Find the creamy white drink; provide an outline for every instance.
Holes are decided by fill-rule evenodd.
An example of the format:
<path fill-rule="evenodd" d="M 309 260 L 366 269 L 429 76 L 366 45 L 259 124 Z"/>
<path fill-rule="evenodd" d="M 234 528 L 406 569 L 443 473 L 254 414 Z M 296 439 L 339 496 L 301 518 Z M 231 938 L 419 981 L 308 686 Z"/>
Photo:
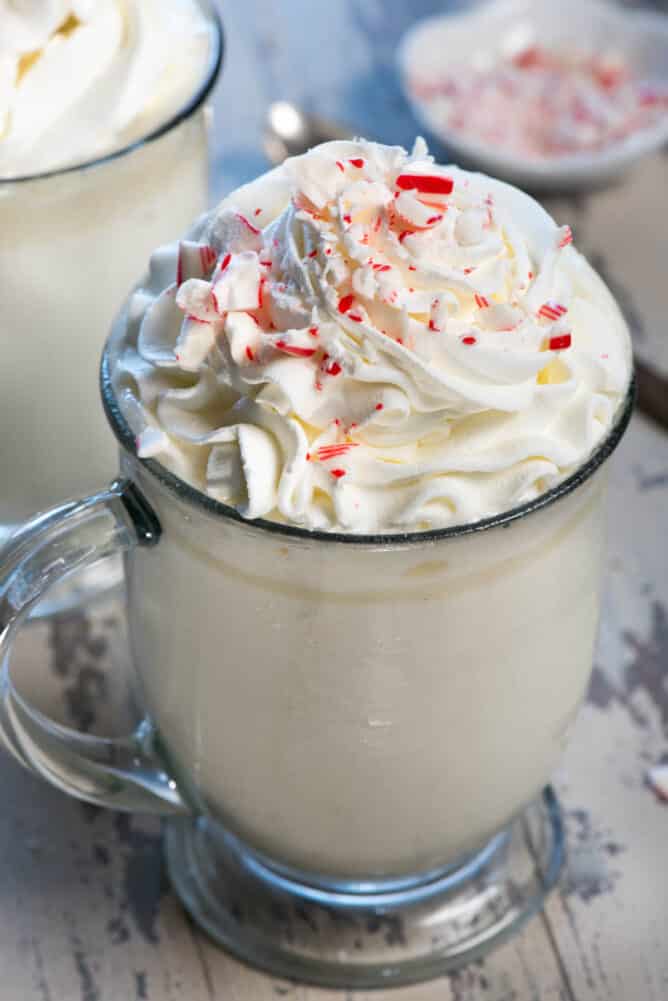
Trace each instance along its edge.
<path fill-rule="evenodd" d="M 205 206 L 207 190 L 207 138 L 202 107 L 139 148 L 126 149 L 167 125 L 194 101 L 214 70 L 219 43 L 216 26 L 194 0 L 35 0 L 21 4 L 0 0 L 0 348 L 0 400 L 2 489 L 0 493 L 0 537 L 34 511 L 93 488 L 114 471 L 116 449 L 97 406 L 96 374 L 103 340 L 118 305 L 136 279 L 151 248 L 178 234 Z"/>
<path fill-rule="evenodd" d="M 163 528 L 159 546 L 130 555 L 130 622 L 133 645 L 148 704 L 175 772 L 198 801 L 255 848 L 282 864 L 339 877 L 400 876 L 456 862 L 501 828 L 546 783 L 588 680 L 595 636 L 601 556 L 603 472 L 572 480 L 611 433 L 628 390 L 631 366 L 628 330 L 609 292 L 560 227 L 527 195 L 486 177 L 435 165 L 420 142 L 413 152 L 361 142 L 326 144 L 232 194 L 180 244 L 155 253 L 149 277 L 119 322 L 112 347 L 115 392 L 137 436 L 137 451 L 220 505 L 195 517 L 148 473 L 138 481 Z M 533 502 L 539 506 L 497 526 L 485 520 Z M 561 483 L 569 490 L 540 506 Z"/>

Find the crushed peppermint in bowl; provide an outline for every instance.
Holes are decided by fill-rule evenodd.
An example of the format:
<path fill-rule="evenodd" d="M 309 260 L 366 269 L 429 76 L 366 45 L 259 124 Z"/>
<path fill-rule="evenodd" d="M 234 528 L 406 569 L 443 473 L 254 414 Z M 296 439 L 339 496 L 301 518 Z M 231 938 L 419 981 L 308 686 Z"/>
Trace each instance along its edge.
<path fill-rule="evenodd" d="M 557 5 L 551 0 L 499 0 L 467 13 L 431 18 L 414 26 L 400 46 L 399 63 L 405 93 L 418 118 L 461 158 L 499 176 L 533 189 L 553 187 L 576 188 L 614 178 L 643 154 L 655 150 L 668 141 L 668 16 L 644 11 L 628 11 L 598 0 L 567 0 Z"/>

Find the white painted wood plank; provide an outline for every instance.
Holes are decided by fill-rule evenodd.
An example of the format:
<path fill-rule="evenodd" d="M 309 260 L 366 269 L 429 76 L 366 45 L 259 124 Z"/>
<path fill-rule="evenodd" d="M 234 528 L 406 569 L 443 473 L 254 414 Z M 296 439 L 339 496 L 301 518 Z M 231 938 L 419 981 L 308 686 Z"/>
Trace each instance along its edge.
<path fill-rule="evenodd" d="M 593 682 L 588 702 L 578 720 L 558 786 L 569 813 L 571 856 L 560 894 L 551 898 L 546 911 L 578 1001 L 664 1001 L 668 996 L 668 808 L 647 787 L 645 776 L 648 766 L 668 757 L 668 546 L 666 542 L 666 519 L 668 511 L 668 437 L 637 416 L 612 470 L 607 594 Z"/>
<path fill-rule="evenodd" d="M 282 995 L 290 1001 L 332 1001 L 337 998 L 359 1001 L 484 1001 L 570 1001 L 543 919 L 539 917 L 530 923 L 521 935 L 485 959 L 451 975 L 430 982 L 399 989 L 345 992 L 328 990 L 289 983 L 249 969 L 207 941 L 203 945 L 204 960 L 218 997 L 231 1001 L 274 1001 Z"/>

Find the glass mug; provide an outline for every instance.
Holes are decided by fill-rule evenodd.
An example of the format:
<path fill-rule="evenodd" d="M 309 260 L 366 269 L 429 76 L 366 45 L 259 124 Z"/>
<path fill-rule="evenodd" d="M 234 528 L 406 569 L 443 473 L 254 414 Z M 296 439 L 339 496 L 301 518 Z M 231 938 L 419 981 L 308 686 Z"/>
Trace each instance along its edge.
<path fill-rule="evenodd" d="M 632 408 L 632 386 L 614 425 L 587 463 L 558 486 L 528 504 L 481 522 L 436 531 L 390 536 L 329 535 L 260 520 L 252 522 L 187 485 L 153 460 L 138 460 L 133 433 L 119 408 L 110 376 L 123 332 L 121 320 L 102 357 L 102 393 L 107 419 L 120 444 L 121 476 L 106 491 L 42 514 L 18 532 L 0 557 L 0 656 L 3 662 L 0 732 L 17 758 L 67 793 L 96 804 L 165 815 L 167 863 L 172 882 L 187 908 L 217 941 L 252 963 L 285 976 L 325 985 L 358 988 L 423 980 L 477 957 L 532 915 L 558 874 L 564 848 L 561 814 L 548 782 L 589 679 L 598 614 L 606 477 L 604 464 L 624 434 Z M 11 684 L 7 656 L 17 629 L 35 602 L 66 575 L 118 551 L 125 554 L 131 644 L 147 716 L 133 736 L 115 741 L 82 736 L 50 721 L 25 702 Z"/>
<path fill-rule="evenodd" d="M 93 161 L 26 177 L 0 179 L 0 286 L 3 292 L 0 304 L 0 424 L 17 429 L 14 434 L 4 434 L 0 443 L 0 465 L 6 472 L 0 494 L 0 546 L 29 515 L 77 494 L 88 492 L 114 472 L 116 462 L 115 445 L 99 410 L 95 386 L 100 353 L 114 315 L 153 249 L 183 232 L 206 207 L 208 182 L 208 137 L 206 101 L 216 81 L 222 61 L 223 41 L 221 22 L 208 0 L 199 0 L 210 32 L 210 50 L 196 89 L 170 119 L 130 145 Z M 106 574 L 101 571 L 83 576 L 80 586 L 105 585 Z M 54 608 L 78 597 L 71 587 L 50 603 Z"/>

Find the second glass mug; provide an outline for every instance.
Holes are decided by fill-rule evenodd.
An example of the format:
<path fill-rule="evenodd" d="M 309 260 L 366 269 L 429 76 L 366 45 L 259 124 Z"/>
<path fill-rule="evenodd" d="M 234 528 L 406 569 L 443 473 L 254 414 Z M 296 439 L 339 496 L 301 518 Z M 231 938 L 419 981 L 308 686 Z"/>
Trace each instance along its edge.
<path fill-rule="evenodd" d="M 4 291 L 0 305 L 0 342 L 3 360 L 0 369 L 0 419 L 7 430 L 0 444 L 0 464 L 4 472 L 0 503 L 0 546 L 27 517 L 77 493 L 89 490 L 114 471 L 114 445 L 97 406 L 94 381 L 104 340 L 119 303 L 135 281 L 152 249 L 181 233 L 207 206 L 208 156 L 207 102 L 224 58 L 221 22 L 209 0 L 198 0 L 203 19 L 210 32 L 209 52 L 196 86 L 172 115 L 130 144 L 86 162 L 26 177 L 0 178 L 0 285 Z"/>
<path fill-rule="evenodd" d="M 365 987 L 422 980 L 481 955 L 534 912 L 559 871 L 564 848 L 559 809 L 547 784 L 589 679 L 598 614 L 606 470 L 602 467 L 626 430 L 632 407 L 632 386 L 612 428 L 586 464 L 551 491 L 526 505 L 478 523 L 426 533 L 378 537 L 316 533 L 267 521 L 245 522 L 234 510 L 203 495 L 151 460 L 137 459 L 134 437 L 115 398 L 111 375 L 122 329 L 107 344 L 102 366 L 102 393 L 107 419 L 120 445 L 121 477 L 106 491 L 39 516 L 16 535 L 0 561 L 1 736 L 17 758 L 67 793 L 107 807 L 165 814 L 168 873 L 185 905 L 214 938 L 244 959 L 283 975 L 330 986 Z M 8 655 L 16 631 L 42 594 L 68 574 L 119 550 L 125 554 L 131 643 L 147 714 L 138 730 L 124 741 L 83 737 L 46 719 L 22 699 L 10 681 Z"/>

